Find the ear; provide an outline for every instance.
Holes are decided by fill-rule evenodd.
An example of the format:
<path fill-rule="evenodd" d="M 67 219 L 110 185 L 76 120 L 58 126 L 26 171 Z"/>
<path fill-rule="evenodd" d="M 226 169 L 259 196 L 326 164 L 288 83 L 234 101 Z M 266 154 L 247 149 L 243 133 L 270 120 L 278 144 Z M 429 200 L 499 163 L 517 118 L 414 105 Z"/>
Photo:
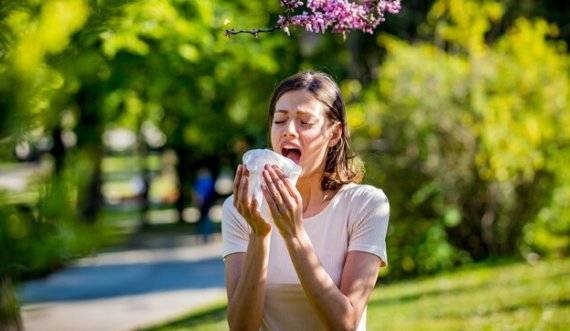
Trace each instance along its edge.
<path fill-rule="evenodd" d="M 332 147 L 336 145 L 340 140 L 342 136 L 342 124 L 339 122 L 335 122 L 331 128 L 331 137 L 328 144 L 328 147 Z"/>

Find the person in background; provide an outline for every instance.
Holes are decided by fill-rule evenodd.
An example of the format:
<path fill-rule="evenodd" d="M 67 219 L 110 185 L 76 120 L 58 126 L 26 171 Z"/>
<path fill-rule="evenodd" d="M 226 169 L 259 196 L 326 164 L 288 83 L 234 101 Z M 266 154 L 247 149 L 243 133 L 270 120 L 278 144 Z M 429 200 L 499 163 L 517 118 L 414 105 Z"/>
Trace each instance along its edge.
<path fill-rule="evenodd" d="M 271 149 L 301 165 L 302 171 L 296 185 L 292 185 L 277 166 L 264 166 L 262 191 L 271 211 L 272 219 L 262 219 L 257 201 L 248 198 L 249 172 L 243 165 L 238 166 L 234 182 L 233 194 L 224 203 L 222 213 L 222 232 L 228 302 L 227 319 L 231 330 L 366 330 L 366 307 L 370 294 L 376 283 L 380 267 L 387 263 L 385 238 L 389 219 L 389 203 L 383 191 L 372 186 L 359 184 L 365 171 L 350 147 L 344 100 L 338 87 L 329 75 L 318 72 L 304 71 L 283 80 L 276 88 L 271 98 L 268 115 Z"/>
<path fill-rule="evenodd" d="M 208 242 L 212 231 L 212 225 L 209 216 L 209 212 L 215 201 L 215 180 L 211 171 L 207 168 L 200 168 L 197 173 L 196 179 L 193 188 L 193 196 L 200 213 L 200 217 L 198 221 L 198 232 L 203 242 Z"/>

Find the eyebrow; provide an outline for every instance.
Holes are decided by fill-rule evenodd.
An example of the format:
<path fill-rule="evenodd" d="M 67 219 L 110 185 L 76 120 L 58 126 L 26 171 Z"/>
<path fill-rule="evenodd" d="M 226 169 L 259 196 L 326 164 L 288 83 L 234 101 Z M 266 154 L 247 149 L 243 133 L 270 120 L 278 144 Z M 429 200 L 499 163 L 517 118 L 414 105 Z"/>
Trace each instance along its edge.
<path fill-rule="evenodd" d="M 301 110 L 297 110 L 296 113 L 301 114 L 305 114 L 313 116 L 315 115 L 311 113 L 310 112 Z M 288 113 L 291 111 L 284 109 L 278 109 L 274 112 L 275 114 L 280 113 Z"/>

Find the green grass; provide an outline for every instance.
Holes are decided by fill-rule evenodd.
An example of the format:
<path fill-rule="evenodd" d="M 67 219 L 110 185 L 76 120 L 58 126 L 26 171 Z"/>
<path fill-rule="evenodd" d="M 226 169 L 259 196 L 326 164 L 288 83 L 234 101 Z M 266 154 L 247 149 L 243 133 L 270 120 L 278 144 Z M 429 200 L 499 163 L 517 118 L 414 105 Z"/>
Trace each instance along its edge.
<path fill-rule="evenodd" d="M 570 259 L 536 263 L 532 265 L 521 263 L 494 266 L 480 265 L 445 274 L 386 285 L 380 285 L 374 290 L 368 305 L 368 330 L 409 330 L 413 331 L 432 330 L 534 330 L 570 330 Z M 158 331 L 187 330 L 227 330 L 224 304 L 203 309 L 180 319 L 148 330 Z"/>
<path fill-rule="evenodd" d="M 532 265 L 521 263 L 490 267 L 479 267 L 424 279 L 379 287 L 373 293 L 369 303 L 368 329 L 373 330 L 562 330 L 568 330 L 570 323 L 570 259 L 547 262 L 543 262 Z"/>

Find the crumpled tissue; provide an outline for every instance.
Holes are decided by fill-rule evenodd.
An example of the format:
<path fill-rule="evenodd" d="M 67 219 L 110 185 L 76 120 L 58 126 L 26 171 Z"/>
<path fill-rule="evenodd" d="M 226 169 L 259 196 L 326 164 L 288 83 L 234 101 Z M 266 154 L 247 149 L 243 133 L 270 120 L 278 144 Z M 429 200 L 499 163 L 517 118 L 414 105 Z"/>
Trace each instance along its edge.
<path fill-rule="evenodd" d="M 244 164 L 249 172 L 249 181 L 248 198 L 257 200 L 260 210 L 261 215 L 266 222 L 272 221 L 272 218 L 269 206 L 263 195 L 261 188 L 261 186 L 264 181 L 262 173 L 266 164 L 273 165 L 277 165 L 288 178 L 293 185 L 295 185 L 301 172 L 302 168 L 291 160 L 268 149 L 254 149 L 245 153 L 242 159 Z"/>

